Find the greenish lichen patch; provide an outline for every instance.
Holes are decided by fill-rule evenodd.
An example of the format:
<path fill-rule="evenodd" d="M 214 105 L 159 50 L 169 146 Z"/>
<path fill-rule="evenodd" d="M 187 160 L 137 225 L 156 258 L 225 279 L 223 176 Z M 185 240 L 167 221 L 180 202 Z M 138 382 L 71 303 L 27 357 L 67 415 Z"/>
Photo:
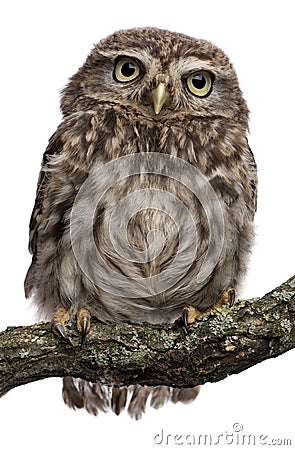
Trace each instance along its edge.
<path fill-rule="evenodd" d="M 294 297 L 294 291 L 290 291 L 285 290 L 278 292 L 273 292 L 271 295 L 273 298 L 281 300 L 288 302 Z"/>
<path fill-rule="evenodd" d="M 179 337 L 179 332 L 174 332 L 170 329 L 168 333 L 166 330 L 161 330 L 161 332 L 153 333 L 149 334 L 147 342 L 150 349 L 161 351 L 166 351 L 174 347 L 175 343 L 175 342 Z"/>
<path fill-rule="evenodd" d="M 292 324 L 291 321 L 287 319 L 282 319 L 284 320 L 281 320 L 280 324 L 283 329 L 286 330 L 287 333 L 290 333 L 291 332 L 293 327 L 292 328 Z"/>
<path fill-rule="evenodd" d="M 85 359 L 86 359 L 88 363 L 92 363 L 99 366 L 104 366 L 102 367 L 108 366 L 109 362 L 109 358 L 108 354 L 95 347 L 91 347 L 87 352 L 86 356 L 85 354 Z"/>
<path fill-rule="evenodd" d="M 238 328 L 238 327 L 234 320 L 232 316 L 223 314 L 217 316 L 209 322 L 209 330 L 212 334 L 216 336 L 220 336 L 226 334 L 227 331 Z"/>

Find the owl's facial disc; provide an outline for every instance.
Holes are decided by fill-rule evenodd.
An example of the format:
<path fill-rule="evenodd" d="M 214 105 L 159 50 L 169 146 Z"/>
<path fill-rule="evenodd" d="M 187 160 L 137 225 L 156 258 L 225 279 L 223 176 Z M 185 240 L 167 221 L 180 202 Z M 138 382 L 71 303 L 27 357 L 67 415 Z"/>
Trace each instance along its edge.
<path fill-rule="evenodd" d="M 163 66 L 161 59 L 153 60 L 147 54 L 133 51 L 131 55 L 121 55 L 116 57 L 112 74 L 113 78 L 121 87 L 117 90 L 120 94 L 120 101 L 124 100 L 127 105 L 131 106 L 132 110 L 136 109 L 145 115 L 150 116 L 155 120 L 165 119 L 173 113 L 174 108 L 179 109 L 180 105 L 186 105 L 186 110 L 194 110 L 198 109 L 199 105 L 195 100 L 196 97 L 200 99 L 208 97 L 211 94 L 215 77 L 206 67 L 198 69 L 199 61 L 193 57 L 187 61 L 173 60 L 171 64 L 167 66 Z M 200 111 L 205 111 L 202 107 Z"/>
<path fill-rule="evenodd" d="M 164 83 L 160 82 L 156 88 L 151 92 L 151 96 L 155 113 L 155 114 L 159 114 L 162 108 L 168 99 L 169 98 L 169 94 Z"/>

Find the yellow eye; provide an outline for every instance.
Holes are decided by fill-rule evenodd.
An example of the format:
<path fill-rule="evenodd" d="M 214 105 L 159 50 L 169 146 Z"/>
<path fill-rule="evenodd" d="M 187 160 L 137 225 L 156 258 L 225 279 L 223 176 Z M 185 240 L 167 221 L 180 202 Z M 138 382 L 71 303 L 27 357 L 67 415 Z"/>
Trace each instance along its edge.
<path fill-rule="evenodd" d="M 131 58 L 125 57 L 123 57 L 117 61 L 114 72 L 114 77 L 117 81 L 122 82 L 129 82 L 134 80 L 140 75 L 141 71 L 139 66 L 137 62 Z"/>
<path fill-rule="evenodd" d="M 199 71 L 194 73 L 187 78 L 187 85 L 190 91 L 195 95 L 199 97 L 204 97 L 210 93 L 211 92 L 212 84 L 212 79 L 211 75 L 207 72 L 203 71 Z"/>

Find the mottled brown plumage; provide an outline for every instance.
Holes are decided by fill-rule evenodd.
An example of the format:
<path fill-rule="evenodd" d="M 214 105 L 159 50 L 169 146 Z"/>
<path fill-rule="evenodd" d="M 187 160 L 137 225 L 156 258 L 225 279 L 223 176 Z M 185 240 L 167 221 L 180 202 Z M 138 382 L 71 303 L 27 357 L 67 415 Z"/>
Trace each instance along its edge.
<path fill-rule="evenodd" d="M 32 297 L 42 318 L 51 318 L 61 306 L 72 315 L 79 311 L 78 328 L 83 333 L 83 319 L 87 333 L 89 325 L 87 312 L 103 321 L 170 322 L 181 316 L 184 307 L 190 305 L 202 312 L 216 304 L 224 292 L 231 288 L 240 289 L 253 239 L 253 221 L 256 208 L 256 165 L 247 141 L 248 110 L 240 89 L 235 71 L 224 52 L 209 42 L 154 28 L 121 30 L 95 46 L 84 64 L 70 80 L 62 95 L 61 106 L 64 118 L 53 136 L 44 155 L 30 227 L 30 248 L 33 258 L 25 282 L 26 297 Z M 130 415 L 138 420 L 144 410 L 148 396 L 154 408 L 162 406 L 167 400 L 189 402 L 197 396 L 198 388 L 187 389 L 153 388 L 135 386 L 128 388 L 112 388 L 67 377 L 64 381 L 63 398 L 73 408 L 84 407 L 93 414 L 111 409 L 118 415 L 127 405 Z M 55 322 L 61 323 L 59 316 L 55 315 Z M 102 258 L 97 259 L 96 248 Z M 195 251 L 190 260 L 192 247 Z"/>

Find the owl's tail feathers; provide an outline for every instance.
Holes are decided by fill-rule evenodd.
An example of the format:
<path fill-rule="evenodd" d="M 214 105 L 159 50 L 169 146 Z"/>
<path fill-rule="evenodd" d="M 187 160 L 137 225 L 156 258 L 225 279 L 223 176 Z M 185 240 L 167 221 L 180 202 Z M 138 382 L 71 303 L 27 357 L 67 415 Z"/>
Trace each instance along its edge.
<path fill-rule="evenodd" d="M 64 401 L 70 408 L 77 409 L 85 408 L 90 414 L 97 415 L 99 411 L 108 412 L 110 408 L 110 388 L 104 385 L 97 383 L 91 383 L 79 378 L 73 378 L 68 376 L 63 378 L 63 385 L 62 396 Z"/>
<path fill-rule="evenodd" d="M 119 415 L 124 409 L 126 405 L 128 392 L 128 388 L 124 387 L 125 388 L 112 388 L 111 407 L 113 412 L 117 415 Z"/>
<path fill-rule="evenodd" d="M 77 378 L 67 377 L 63 378 L 63 389 L 62 394 L 64 402 L 70 407 L 74 409 L 79 409 L 84 408 L 91 414 L 96 415 L 100 412 L 107 412 L 111 410 L 118 415 L 127 407 L 127 411 L 132 418 L 139 420 L 145 411 L 148 398 L 150 398 L 150 406 L 157 410 L 170 400 L 174 403 L 181 402 L 187 404 L 193 401 L 198 396 L 200 389 L 199 385 L 193 388 L 172 388 L 165 386 L 152 387 L 135 385 L 128 387 L 114 388 L 108 387 L 99 383 L 93 383 Z"/>
<path fill-rule="evenodd" d="M 81 388 L 81 384 L 82 380 L 67 376 L 63 378 L 63 383 L 62 396 L 65 403 L 71 408 L 75 410 L 76 409 L 80 409 L 84 407 L 84 401 Z"/>
<path fill-rule="evenodd" d="M 172 394 L 171 397 L 171 401 L 174 403 L 181 402 L 185 404 L 188 404 L 195 400 L 195 399 L 198 395 L 200 391 L 200 386 L 196 386 L 192 388 L 173 388 Z"/>

